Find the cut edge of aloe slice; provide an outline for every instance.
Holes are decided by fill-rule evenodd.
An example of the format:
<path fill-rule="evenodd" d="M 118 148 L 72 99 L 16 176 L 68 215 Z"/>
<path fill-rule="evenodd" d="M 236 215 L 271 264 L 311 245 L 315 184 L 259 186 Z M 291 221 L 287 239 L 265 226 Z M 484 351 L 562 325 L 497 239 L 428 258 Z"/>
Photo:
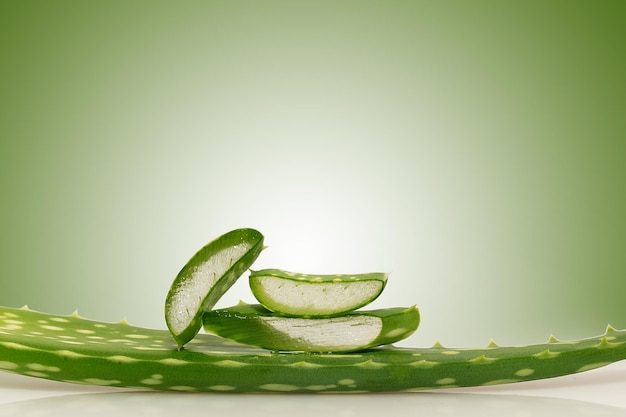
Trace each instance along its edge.
<path fill-rule="evenodd" d="M 326 275 L 297 273 L 278 269 L 265 269 L 251 272 L 249 279 L 249 285 L 256 299 L 267 309 L 285 316 L 312 318 L 339 316 L 368 305 L 380 295 L 385 287 L 389 273 L 378 272 L 359 274 L 344 274 Z"/>
<path fill-rule="evenodd" d="M 211 309 L 221 297 L 251 265 L 259 255 L 263 248 L 263 236 L 257 229 L 243 228 L 230 231 L 215 239 L 203 247 L 188 261 L 175 278 L 166 297 L 165 306 L 165 317 L 168 328 L 180 348 L 196 336 L 202 326 L 202 316 L 204 312 Z"/>
<path fill-rule="evenodd" d="M 307 318 L 285 317 L 272 312 L 257 304 L 242 304 L 232 307 L 206 312 L 203 317 L 205 331 L 236 342 L 273 351 L 334 352 L 352 352 L 394 343 L 404 339 L 413 334 L 419 325 L 420 315 L 417 307 L 398 307 L 349 313 L 342 316 L 326 318 Z"/>

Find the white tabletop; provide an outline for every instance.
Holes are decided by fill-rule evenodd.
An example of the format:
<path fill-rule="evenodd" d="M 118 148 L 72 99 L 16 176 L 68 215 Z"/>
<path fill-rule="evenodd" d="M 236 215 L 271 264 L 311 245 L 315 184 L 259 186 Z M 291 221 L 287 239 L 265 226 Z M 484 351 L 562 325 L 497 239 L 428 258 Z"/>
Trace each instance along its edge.
<path fill-rule="evenodd" d="M 404 393 L 327 395 L 321 394 L 194 394 L 152 392 L 66 384 L 0 372 L 0 416 L 40 417 L 51 416 L 136 416 L 141 415 L 160 416 L 183 415 L 200 412 L 204 415 L 270 415 L 274 417 L 341 416 L 376 416 L 387 415 L 391 409 L 394 415 L 415 415 L 418 410 L 420 415 L 437 416 L 535 416 L 626 416 L 626 360 L 606 367 L 580 374 L 547 380 L 489 387 Z"/>

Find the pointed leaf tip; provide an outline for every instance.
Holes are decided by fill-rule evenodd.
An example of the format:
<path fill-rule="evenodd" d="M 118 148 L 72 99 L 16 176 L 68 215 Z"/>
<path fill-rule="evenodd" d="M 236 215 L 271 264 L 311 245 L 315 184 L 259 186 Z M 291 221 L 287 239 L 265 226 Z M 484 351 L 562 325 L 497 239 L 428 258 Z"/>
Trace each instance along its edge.
<path fill-rule="evenodd" d="M 418 311 L 419 313 L 419 310 L 417 306 L 418 305 L 413 305 L 409 307 L 404 310 L 405 312 L 409 312 Z"/>
<path fill-rule="evenodd" d="M 606 334 L 614 333 L 617 330 L 610 324 L 608 324 L 606 330 Z"/>
<path fill-rule="evenodd" d="M 560 340 L 555 337 L 554 335 L 550 335 L 549 340 L 548 338 L 548 343 L 560 343 Z"/>
<path fill-rule="evenodd" d="M 20 310 L 27 311 L 31 311 L 31 310 L 26 303 L 25 305 L 23 305 L 20 309 Z"/>
<path fill-rule="evenodd" d="M 73 311 L 70 315 L 70 317 L 79 319 L 83 319 L 82 318 L 79 314 L 77 309 Z"/>
<path fill-rule="evenodd" d="M 445 348 L 445 346 L 443 346 L 443 345 L 440 341 L 436 341 L 434 345 L 433 344 L 432 348 Z"/>

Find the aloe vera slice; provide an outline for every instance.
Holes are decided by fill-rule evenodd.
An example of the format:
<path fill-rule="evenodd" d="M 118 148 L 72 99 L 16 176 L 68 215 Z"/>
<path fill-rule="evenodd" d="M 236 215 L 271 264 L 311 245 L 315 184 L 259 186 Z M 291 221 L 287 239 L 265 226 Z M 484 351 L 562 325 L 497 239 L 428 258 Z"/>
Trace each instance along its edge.
<path fill-rule="evenodd" d="M 299 317 L 327 317 L 338 316 L 357 309 L 368 304 L 378 297 L 386 285 L 388 274 L 379 272 L 362 274 L 316 275 L 296 273 L 277 269 L 265 269 L 251 272 L 249 279 L 250 288 L 259 302 L 268 309 L 286 316 Z"/>
<path fill-rule="evenodd" d="M 204 330 L 235 342 L 275 351 L 336 352 L 350 352 L 393 343 L 408 337 L 417 329 L 420 319 L 419 311 L 415 306 L 407 308 L 393 308 L 349 313 L 343 316 L 327 318 L 297 318 L 280 316 L 266 309 L 261 305 L 240 304 L 229 308 L 210 311 L 203 316 Z"/>
<path fill-rule="evenodd" d="M 165 316 L 167 325 L 172 335 L 180 348 L 196 336 L 202 326 L 202 314 L 213 307 L 219 299 L 250 266 L 256 259 L 263 248 L 263 235 L 255 229 L 244 228 L 231 231 L 215 239 L 199 250 L 186 264 L 177 275 L 166 297 L 165 308 Z"/>

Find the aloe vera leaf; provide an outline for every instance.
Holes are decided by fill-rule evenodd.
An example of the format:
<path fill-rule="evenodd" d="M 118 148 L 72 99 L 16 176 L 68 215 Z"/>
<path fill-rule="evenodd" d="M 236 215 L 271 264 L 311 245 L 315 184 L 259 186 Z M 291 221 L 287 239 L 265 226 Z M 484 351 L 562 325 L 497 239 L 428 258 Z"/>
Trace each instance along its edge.
<path fill-rule="evenodd" d="M 386 285 L 388 274 L 384 273 L 321 275 L 304 274 L 276 269 L 266 269 L 257 271 L 251 271 L 249 278 L 249 284 L 253 294 L 260 303 L 268 309 L 286 316 L 301 317 L 327 317 L 338 316 L 365 306 L 377 298 L 381 293 Z"/>
<path fill-rule="evenodd" d="M 420 316 L 417 307 L 403 308 L 393 308 L 349 313 L 338 317 L 309 319 L 279 316 L 260 305 L 241 304 L 230 308 L 215 310 L 205 313 L 203 319 L 205 331 L 209 332 L 236 342 L 275 351 L 336 352 L 349 352 L 393 343 L 412 335 L 419 325 Z"/>
<path fill-rule="evenodd" d="M 30 376 L 74 383 L 178 391 L 239 392 L 323 392 L 392 391 L 492 385 L 548 378 L 595 369 L 626 358 L 626 330 L 617 330 L 609 326 L 602 336 L 574 341 L 560 341 L 552 336 L 547 343 L 517 347 L 499 347 L 493 343 L 479 349 L 445 348 L 438 343 L 433 348 L 383 348 L 343 354 L 276 353 L 231 342 L 212 335 L 200 334 L 180 351 L 168 331 L 147 329 L 131 326 L 124 322 L 112 324 L 86 320 L 76 314 L 60 316 L 19 309 L 0 307 L 0 370 Z"/>
<path fill-rule="evenodd" d="M 185 265 L 177 275 L 166 297 L 165 308 L 165 317 L 168 328 L 180 348 L 196 336 L 202 326 L 202 314 L 213 307 L 219 299 L 250 266 L 258 257 L 263 248 L 263 235 L 255 229 L 244 228 L 231 231 L 215 239 L 199 250 Z"/>

